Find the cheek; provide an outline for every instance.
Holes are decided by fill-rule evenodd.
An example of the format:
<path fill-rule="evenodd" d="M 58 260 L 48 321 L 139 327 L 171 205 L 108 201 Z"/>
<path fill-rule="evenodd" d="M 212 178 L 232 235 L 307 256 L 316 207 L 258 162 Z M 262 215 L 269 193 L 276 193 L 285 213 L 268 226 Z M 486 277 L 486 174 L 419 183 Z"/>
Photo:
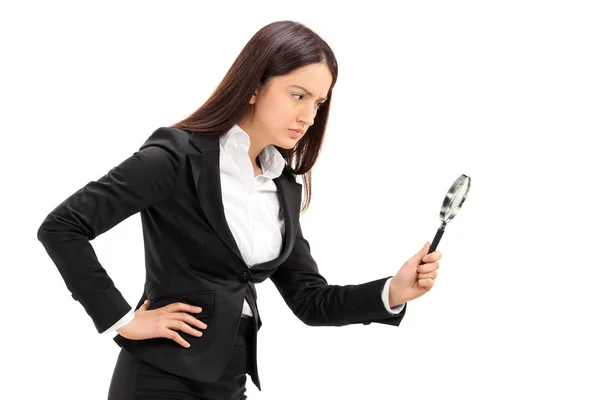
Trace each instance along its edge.
<path fill-rule="evenodd" d="M 295 115 L 296 111 L 292 102 L 288 101 L 285 98 L 270 102 L 264 109 L 263 117 L 273 126 L 288 128 L 289 126 L 293 126 L 295 119 Z"/>
<path fill-rule="evenodd" d="M 286 123 L 286 126 L 292 123 L 296 120 L 296 115 L 297 111 L 294 104 L 289 101 L 282 101 L 279 105 L 279 114 L 281 118 L 282 122 Z"/>

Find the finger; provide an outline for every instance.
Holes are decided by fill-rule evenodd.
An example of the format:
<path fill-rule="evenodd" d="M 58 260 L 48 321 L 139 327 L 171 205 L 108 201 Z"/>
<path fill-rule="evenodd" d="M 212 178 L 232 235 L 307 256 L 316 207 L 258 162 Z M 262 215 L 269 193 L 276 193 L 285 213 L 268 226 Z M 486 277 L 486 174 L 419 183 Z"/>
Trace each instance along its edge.
<path fill-rule="evenodd" d="M 430 278 L 425 278 L 427 279 L 420 279 L 418 280 L 418 284 L 422 287 L 428 290 L 429 290 L 433 287 L 434 283 L 434 279 Z"/>
<path fill-rule="evenodd" d="M 188 304 L 180 302 L 175 302 L 177 303 L 172 303 L 164 307 L 166 311 L 171 313 L 175 312 L 179 312 L 200 313 L 202 310 L 202 308 L 198 306 L 195 306 Z"/>
<path fill-rule="evenodd" d="M 183 321 L 175 320 L 170 320 L 165 322 L 164 326 L 167 328 L 172 329 L 173 329 L 187 333 L 194 336 L 201 337 L 203 333 L 193 328 L 184 322 Z"/>
<path fill-rule="evenodd" d="M 423 261 L 428 263 L 438 261 L 442 258 L 441 252 L 437 251 L 437 250 L 427 255 L 423 258 Z"/>
<path fill-rule="evenodd" d="M 205 323 L 189 314 L 185 313 L 172 313 L 166 315 L 166 319 L 171 319 L 180 320 L 192 325 L 196 326 L 202 329 L 206 329 L 207 327 L 206 323 Z"/>
<path fill-rule="evenodd" d="M 437 262 L 422 264 L 417 267 L 417 272 L 420 273 L 429 273 L 434 271 L 438 269 L 439 267 L 439 262 L 435 261 Z"/>
<path fill-rule="evenodd" d="M 147 300 L 146 299 L 138 309 L 139 310 L 140 310 L 144 311 L 148 309 L 149 301 Z"/>
<path fill-rule="evenodd" d="M 415 264 L 419 264 L 423 258 L 427 253 L 427 252 L 430 247 L 430 243 L 426 242 L 423 248 L 410 259 L 409 261 Z"/>
<path fill-rule="evenodd" d="M 417 275 L 417 279 L 427 279 L 429 278 L 434 279 L 436 278 L 438 274 L 437 271 L 432 271 L 434 272 L 426 273 L 420 273 Z"/>
<path fill-rule="evenodd" d="M 190 344 L 186 341 L 176 332 L 165 328 L 165 329 L 161 331 L 160 337 L 162 337 L 173 340 L 182 346 L 188 348 L 190 347 Z"/>

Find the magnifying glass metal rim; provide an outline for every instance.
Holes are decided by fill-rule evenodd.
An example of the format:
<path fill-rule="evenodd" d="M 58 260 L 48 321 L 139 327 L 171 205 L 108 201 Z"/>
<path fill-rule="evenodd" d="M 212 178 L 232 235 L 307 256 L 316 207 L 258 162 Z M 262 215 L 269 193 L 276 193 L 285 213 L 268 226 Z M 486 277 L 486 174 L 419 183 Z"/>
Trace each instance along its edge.
<path fill-rule="evenodd" d="M 463 174 L 454 181 L 454 182 L 447 193 L 444 199 L 440 212 L 440 216 L 441 220 L 447 223 L 453 218 L 460 209 L 465 201 L 471 185 L 471 179 L 467 175 Z M 467 186 L 466 191 L 457 208 L 455 213 L 449 215 L 448 213 L 450 209 L 451 201 L 459 188 L 466 184 Z"/>
<path fill-rule="evenodd" d="M 441 225 L 438 229 L 433 241 L 430 246 L 428 253 L 429 254 L 435 251 L 444 232 L 446 224 L 454 217 L 464 202 L 470 189 L 471 183 L 471 178 L 463 174 L 456 179 L 447 193 L 444 199 L 440 213 L 440 218 L 442 221 Z M 454 213 L 450 215 L 447 215 L 453 198 L 461 186 L 466 184 L 467 187 L 463 197 Z"/>

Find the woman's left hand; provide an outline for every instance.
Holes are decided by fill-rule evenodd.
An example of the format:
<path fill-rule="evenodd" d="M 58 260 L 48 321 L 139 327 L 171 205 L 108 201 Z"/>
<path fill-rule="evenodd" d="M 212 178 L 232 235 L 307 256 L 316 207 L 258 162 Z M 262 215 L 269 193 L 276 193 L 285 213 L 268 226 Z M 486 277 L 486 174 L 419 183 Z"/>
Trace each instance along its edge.
<path fill-rule="evenodd" d="M 419 297 L 431 290 L 434 284 L 439 266 L 439 261 L 442 255 L 439 251 L 435 251 L 428 255 L 427 253 L 430 247 L 430 243 L 426 242 L 425 246 L 416 254 L 406 262 L 404 264 L 393 278 L 390 284 L 389 295 L 389 299 L 390 307 L 394 307 Z"/>

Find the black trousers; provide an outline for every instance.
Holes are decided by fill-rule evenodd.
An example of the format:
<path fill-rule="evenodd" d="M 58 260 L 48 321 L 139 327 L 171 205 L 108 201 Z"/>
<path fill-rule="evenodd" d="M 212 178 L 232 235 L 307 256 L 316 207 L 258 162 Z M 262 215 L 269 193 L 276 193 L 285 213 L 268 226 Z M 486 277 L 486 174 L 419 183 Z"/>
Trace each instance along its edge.
<path fill-rule="evenodd" d="M 181 377 L 160 369 L 144 361 L 137 358 L 122 348 L 118 357 L 110 385 L 108 396 L 108 400 L 164 400 L 168 399 L 175 400 L 240 400 L 247 399 L 246 392 L 246 378 L 251 368 L 253 319 L 242 317 L 230 359 L 222 375 L 217 382 L 208 384 L 198 382 Z"/>

